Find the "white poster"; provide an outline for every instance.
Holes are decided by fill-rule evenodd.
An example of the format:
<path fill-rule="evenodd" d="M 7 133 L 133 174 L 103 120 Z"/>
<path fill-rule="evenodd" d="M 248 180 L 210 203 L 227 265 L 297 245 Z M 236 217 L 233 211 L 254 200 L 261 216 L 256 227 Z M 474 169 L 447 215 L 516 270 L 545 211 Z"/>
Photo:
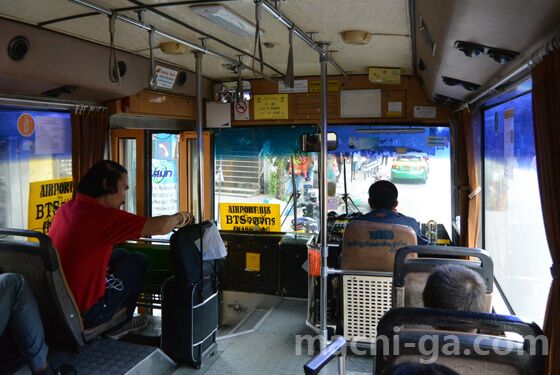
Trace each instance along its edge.
<path fill-rule="evenodd" d="M 177 171 L 176 164 L 174 159 L 167 160 L 152 158 L 152 216 L 169 215 L 177 212 L 179 208 L 178 196 Z"/>
<path fill-rule="evenodd" d="M 164 67 L 158 66 L 156 66 L 157 85 L 158 87 L 171 89 L 173 86 L 177 75 L 177 71 L 169 69 Z"/>
<path fill-rule="evenodd" d="M 414 106 L 414 118 L 436 118 L 437 109 L 436 107 L 422 106 Z"/>
<path fill-rule="evenodd" d="M 35 150 L 36 154 L 45 154 L 68 153 L 72 153 L 71 144 L 71 132 L 66 130 L 71 128 L 70 118 L 38 116 L 36 118 L 36 125 L 35 138 L 36 146 Z"/>
<path fill-rule="evenodd" d="M 249 120 L 249 105 L 248 101 L 242 101 L 244 102 L 234 103 L 234 120 Z"/>
<path fill-rule="evenodd" d="M 278 93 L 304 93 L 308 92 L 308 80 L 295 80 L 294 83 L 294 88 L 290 88 L 285 85 L 285 81 L 279 81 L 278 84 Z"/>

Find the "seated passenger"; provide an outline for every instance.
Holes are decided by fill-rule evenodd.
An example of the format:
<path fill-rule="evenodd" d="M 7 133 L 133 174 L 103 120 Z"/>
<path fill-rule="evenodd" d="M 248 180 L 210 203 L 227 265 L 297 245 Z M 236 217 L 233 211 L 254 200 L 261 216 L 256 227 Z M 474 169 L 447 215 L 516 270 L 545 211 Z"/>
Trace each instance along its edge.
<path fill-rule="evenodd" d="M 460 265 L 449 264 L 439 267 L 429 275 L 422 295 L 424 306 L 430 308 L 467 311 L 482 312 L 484 309 L 485 296 L 487 288 L 483 279 L 477 272 Z"/>
<path fill-rule="evenodd" d="M 389 181 L 381 180 L 372 184 L 369 189 L 369 197 L 368 202 L 372 211 L 360 216 L 354 220 L 404 225 L 411 228 L 416 232 L 418 245 L 424 245 L 428 244 L 427 238 L 422 235 L 418 224 L 415 219 L 396 212 L 396 208 L 398 205 L 398 191 L 395 185 Z"/>
<path fill-rule="evenodd" d="M 74 367 L 66 365 L 55 368 L 48 365 L 47 360 L 48 347 L 44 340 L 44 332 L 39 311 L 31 290 L 21 275 L 13 273 L 0 274 L 0 374 L 7 374 L 13 373 L 22 365 L 11 354 L 23 356 L 23 360 L 28 364 L 33 374 L 50 375 L 73 375 L 77 372 Z M 12 352 L 16 349 L 18 353 Z M 11 352 L 6 354 L 5 350 Z"/>
<path fill-rule="evenodd" d="M 192 214 L 182 212 L 150 218 L 129 213 L 118 208 L 124 203 L 125 191 L 129 189 L 127 170 L 118 163 L 106 159 L 91 167 L 78 184 L 76 198 L 63 204 L 56 212 L 49 233 L 54 246 L 59 252 L 62 268 L 82 315 L 85 329 L 102 324 L 110 320 L 122 305 L 127 308 L 127 318 L 124 323 L 114 328 L 107 336 L 116 340 L 128 333 L 138 331 L 148 324 L 145 316 L 133 317 L 137 301 L 143 288 L 147 266 L 147 260 L 144 254 L 137 252 L 130 253 L 124 249 L 112 249 L 115 244 L 143 236 L 167 234 L 176 226 L 182 226 L 195 222 Z"/>
<path fill-rule="evenodd" d="M 422 295 L 424 306 L 430 308 L 465 311 L 483 312 L 484 310 L 486 287 L 484 281 L 480 275 L 474 271 L 463 266 L 450 264 L 439 267 L 429 275 Z M 453 327 L 448 327 L 438 326 L 434 329 L 471 332 L 476 332 L 476 330 L 465 330 Z"/>

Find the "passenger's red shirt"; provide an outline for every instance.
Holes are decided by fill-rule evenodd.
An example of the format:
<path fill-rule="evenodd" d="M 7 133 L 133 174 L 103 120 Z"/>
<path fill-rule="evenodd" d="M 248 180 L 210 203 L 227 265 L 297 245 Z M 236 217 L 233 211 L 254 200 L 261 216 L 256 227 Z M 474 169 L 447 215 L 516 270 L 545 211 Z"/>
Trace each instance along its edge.
<path fill-rule="evenodd" d="M 60 206 L 55 215 L 48 234 L 51 238 L 54 246 L 59 252 L 62 268 L 81 312 L 88 309 L 105 293 L 105 284 L 106 268 L 114 245 L 127 240 L 139 238 L 148 217 L 139 216 L 117 209 L 106 207 L 98 203 L 95 199 L 83 194 L 77 193 L 76 198 Z"/>

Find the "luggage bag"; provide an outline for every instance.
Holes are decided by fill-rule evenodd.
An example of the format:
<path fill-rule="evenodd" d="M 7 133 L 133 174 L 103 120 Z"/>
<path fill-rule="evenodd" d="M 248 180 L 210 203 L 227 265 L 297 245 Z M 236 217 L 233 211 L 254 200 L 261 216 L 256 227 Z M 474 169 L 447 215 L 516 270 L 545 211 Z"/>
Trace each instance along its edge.
<path fill-rule="evenodd" d="M 161 294 L 162 298 L 162 325 L 161 348 L 170 358 L 179 363 L 187 363 L 197 368 L 201 368 L 203 360 L 217 351 L 218 316 L 218 276 L 217 272 L 218 264 L 221 260 L 202 260 L 202 253 L 194 242 L 203 237 L 205 229 L 212 225 L 209 221 L 178 229 L 170 238 L 170 251 L 173 263 L 174 275 L 163 282 Z"/>

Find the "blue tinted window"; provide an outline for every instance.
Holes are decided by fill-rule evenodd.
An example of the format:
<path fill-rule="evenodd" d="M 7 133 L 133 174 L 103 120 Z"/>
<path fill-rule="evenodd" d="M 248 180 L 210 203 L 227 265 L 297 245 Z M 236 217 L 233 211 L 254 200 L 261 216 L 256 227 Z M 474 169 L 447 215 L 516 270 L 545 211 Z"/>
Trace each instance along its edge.
<path fill-rule="evenodd" d="M 484 162 L 485 176 L 484 196 L 485 204 L 485 248 L 493 256 L 495 278 L 501 287 L 515 314 L 528 317 L 542 325 L 543 321 L 551 278 L 549 270 L 551 260 L 544 229 L 538 185 L 533 128 L 532 105 L 532 95 L 531 92 L 484 111 L 485 158 Z"/>
<path fill-rule="evenodd" d="M 28 228 L 28 217 L 29 183 L 60 178 L 72 177 L 71 164 L 71 133 L 70 114 L 64 113 L 22 110 L 0 109 L 0 213 L 0 227 Z"/>

